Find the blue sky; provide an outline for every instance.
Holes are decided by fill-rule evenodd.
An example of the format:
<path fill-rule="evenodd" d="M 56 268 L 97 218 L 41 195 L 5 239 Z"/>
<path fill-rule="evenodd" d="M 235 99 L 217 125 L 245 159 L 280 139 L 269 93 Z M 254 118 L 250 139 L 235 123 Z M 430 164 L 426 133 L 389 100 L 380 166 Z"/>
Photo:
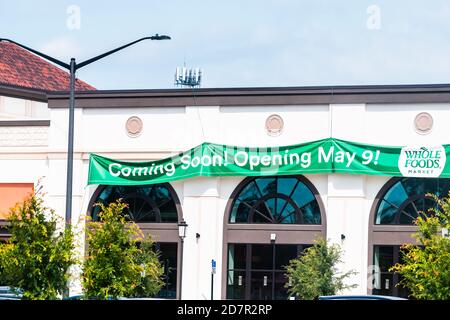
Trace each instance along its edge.
<path fill-rule="evenodd" d="M 205 72 L 202 87 L 242 87 L 376 84 L 450 83 L 450 1 L 391 0 L 381 1 L 351 0 L 229 0 L 225 1 L 207 0 L 130 0 L 126 1 L 42 0 L 0 0 L 0 37 L 10 38 L 66 61 L 74 56 L 79 62 L 146 35 L 158 33 L 171 35 L 171 41 L 145 41 L 79 70 L 78 77 L 101 89 L 136 89 L 173 88 L 174 71 L 177 66 L 200 67 Z M 80 29 L 68 28 L 67 23 L 75 16 L 67 11 L 72 4 L 80 9 Z"/>

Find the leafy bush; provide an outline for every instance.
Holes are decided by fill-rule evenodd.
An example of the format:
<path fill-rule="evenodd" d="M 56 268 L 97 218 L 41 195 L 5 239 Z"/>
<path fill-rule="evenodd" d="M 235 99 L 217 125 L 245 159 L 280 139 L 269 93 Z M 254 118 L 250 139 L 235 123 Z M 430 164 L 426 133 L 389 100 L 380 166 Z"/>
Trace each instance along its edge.
<path fill-rule="evenodd" d="M 63 230 L 57 228 L 63 224 L 60 217 L 56 216 L 54 210 L 44 207 L 41 193 L 39 189 L 27 198 L 23 203 L 19 203 L 11 210 L 8 219 L 10 225 L 11 237 L 8 242 L 0 245 L 0 263 L 1 277 L 4 284 L 12 287 L 23 294 L 23 298 L 36 300 L 51 299 L 56 299 L 62 295 L 69 277 L 68 272 L 69 267 L 76 262 L 71 252 L 74 248 L 73 239 L 73 234 L 70 227 Z"/>
<path fill-rule="evenodd" d="M 418 245 L 412 244 L 406 244 L 402 246 L 404 252 L 403 259 L 403 263 L 398 263 L 389 270 L 397 272 L 403 277 L 398 285 L 408 288 L 411 292 L 413 297 L 417 299 L 440 300 L 450 300 L 450 238 L 443 236 L 442 229 L 446 230 L 450 230 L 450 192 L 449 197 L 445 197 L 441 199 L 434 195 L 431 195 L 437 204 L 437 208 L 431 208 L 427 214 L 422 212 L 414 222 L 418 227 L 418 231 L 414 236 L 418 241 Z"/>
<path fill-rule="evenodd" d="M 338 274 L 336 265 L 341 262 L 341 248 L 336 244 L 329 246 L 326 240 L 319 238 L 312 247 L 306 248 L 298 258 L 291 260 L 289 264 L 286 268 L 287 272 L 287 276 L 291 280 L 284 286 L 288 288 L 288 294 L 306 300 L 310 300 L 315 299 L 322 295 L 334 295 L 343 289 L 355 287 L 355 285 L 345 285 L 343 280 L 356 272 L 350 271 L 341 275 Z"/>
<path fill-rule="evenodd" d="M 8 279 L 5 270 L 5 265 L 11 250 L 13 245 L 9 243 L 0 243 L 0 286 L 4 286 L 8 285 Z"/>
<path fill-rule="evenodd" d="M 106 207 L 100 203 L 101 210 L 98 222 L 89 221 L 87 225 L 87 254 L 83 268 L 82 281 L 85 297 L 93 299 L 107 299 L 123 297 L 151 296 L 159 292 L 163 284 L 162 278 L 164 270 L 158 259 L 158 254 L 155 250 L 151 237 L 143 237 L 142 232 L 135 223 L 127 222 L 122 212 L 127 206 L 120 199 Z"/>

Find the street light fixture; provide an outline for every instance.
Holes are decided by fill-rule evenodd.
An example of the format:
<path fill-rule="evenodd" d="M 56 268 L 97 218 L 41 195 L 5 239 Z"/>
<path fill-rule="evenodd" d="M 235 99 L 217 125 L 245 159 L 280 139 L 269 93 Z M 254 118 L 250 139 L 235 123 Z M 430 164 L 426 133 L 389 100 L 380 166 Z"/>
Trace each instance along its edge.
<path fill-rule="evenodd" d="M 69 113 L 68 153 L 67 164 L 67 174 L 66 197 L 66 213 L 65 215 L 66 227 L 71 224 L 72 216 L 72 197 L 73 163 L 73 150 L 74 128 L 74 117 L 75 99 L 74 95 L 75 91 L 75 74 L 77 70 L 114 53 L 144 40 L 170 40 L 171 38 L 166 35 L 155 34 L 154 36 L 144 37 L 107 52 L 77 64 L 74 57 L 70 59 L 70 65 L 59 60 L 33 49 L 9 39 L 4 38 L 0 38 L 0 42 L 4 41 L 12 43 L 45 59 L 70 71 L 70 90 Z"/>
<path fill-rule="evenodd" d="M 184 240 L 186 236 L 186 232 L 188 224 L 186 223 L 184 219 L 183 219 L 179 222 L 178 227 L 179 236 L 181 241 L 180 247 L 181 246 L 180 250 L 180 254 L 179 279 L 179 297 L 181 301 L 182 296 L 181 294 L 182 290 L 182 286 L 183 258 L 183 254 Z"/>

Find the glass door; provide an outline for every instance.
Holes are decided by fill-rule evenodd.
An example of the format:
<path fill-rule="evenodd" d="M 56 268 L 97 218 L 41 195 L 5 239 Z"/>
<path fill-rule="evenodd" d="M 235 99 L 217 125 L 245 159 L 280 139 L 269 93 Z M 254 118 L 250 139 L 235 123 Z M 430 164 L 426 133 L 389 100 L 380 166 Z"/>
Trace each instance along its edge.
<path fill-rule="evenodd" d="M 176 299 L 177 283 L 177 243 L 155 243 L 156 247 L 160 253 L 159 259 L 164 269 L 164 273 L 163 277 L 164 281 L 164 285 L 156 296 L 158 298 Z"/>
<path fill-rule="evenodd" d="M 372 293 L 376 295 L 385 295 L 403 297 L 407 298 L 409 294 L 408 290 L 402 287 L 397 286 L 401 278 L 398 273 L 390 272 L 389 269 L 397 263 L 402 263 L 402 252 L 399 246 L 384 246 L 374 246 L 374 273 Z"/>
<path fill-rule="evenodd" d="M 273 300 L 273 283 L 272 272 L 264 271 L 252 271 L 251 274 L 251 284 L 250 282 L 251 294 L 250 299 L 255 300 Z"/>
<path fill-rule="evenodd" d="M 285 285 L 288 280 L 285 275 L 285 267 L 290 261 L 298 256 L 307 245 L 266 244 L 265 244 L 229 244 L 228 249 L 227 299 L 250 299 L 265 300 L 288 299 L 288 294 Z"/>

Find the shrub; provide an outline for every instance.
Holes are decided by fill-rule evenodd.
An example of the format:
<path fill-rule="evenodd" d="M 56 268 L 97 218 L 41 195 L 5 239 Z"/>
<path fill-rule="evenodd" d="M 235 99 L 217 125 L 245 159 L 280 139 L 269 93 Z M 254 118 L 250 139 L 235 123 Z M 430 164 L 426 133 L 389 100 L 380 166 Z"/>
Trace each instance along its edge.
<path fill-rule="evenodd" d="M 316 299 L 322 295 L 334 295 L 344 289 L 353 287 L 356 285 L 345 285 L 343 280 L 356 272 L 350 271 L 341 275 L 338 274 L 336 265 L 341 262 L 341 248 L 336 244 L 329 246 L 326 240 L 319 238 L 312 247 L 306 248 L 299 257 L 290 261 L 289 265 L 286 267 L 287 275 L 291 280 L 284 286 L 288 288 L 288 294 L 306 300 Z"/>
<path fill-rule="evenodd" d="M 122 212 L 128 206 L 120 200 L 107 206 L 100 203 L 98 204 L 101 208 L 98 222 L 88 221 L 87 226 L 87 253 L 83 268 L 82 281 L 85 297 L 93 299 L 108 299 L 122 297 L 151 296 L 159 292 L 163 284 L 162 278 L 163 274 L 163 268 L 158 259 L 158 254 L 155 250 L 151 237 L 143 237 L 142 232 L 135 223 L 127 222 Z"/>
<path fill-rule="evenodd" d="M 431 195 L 437 204 L 437 208 L 431 208 L 427 214 L 421 212 L 415 223 L 418 227 L 418 231 L 414 236 L 418 241 L 418 245 L 414 244 L 406 244 L 402 246 L 404 253 L 403 258 L 403 262 L 397 264 L 390 269 L 390 271 L 398 272 L 402 277 L 399 285 L 409 289 L 413 297 L 417 299 L 440 300 L 446 300 L 450 299 L 450 237 L 444 236 L 442 230 L 450 230 L 450 192 L 449 197 L 445 197 L 441 199 L 434 195 Z"/>
<path fill-rule="evenodd" d="M 11 233 L 11 237 L 8 242 L 0 245 L 0 268 L 4 284 L 9 286 L 23 294 L 23 299 L 41 300 L 46 299 L 56 299 L 61 296 L 66 288 L 66 284 L 69 277 L 68 270 L 70 266 L 76 262 L 72 254 L 74 248 L 73 239 L 73 234 L 70 227 L 62 230 L 58 230 L 58 225 L 63 226 L 62 219 L 56 215 L 54 211 L 44 206 L 40 187 L 37 191 L 32 193 L 23 203 L 19 203 L 10 210 L 9 222 Z"/>

